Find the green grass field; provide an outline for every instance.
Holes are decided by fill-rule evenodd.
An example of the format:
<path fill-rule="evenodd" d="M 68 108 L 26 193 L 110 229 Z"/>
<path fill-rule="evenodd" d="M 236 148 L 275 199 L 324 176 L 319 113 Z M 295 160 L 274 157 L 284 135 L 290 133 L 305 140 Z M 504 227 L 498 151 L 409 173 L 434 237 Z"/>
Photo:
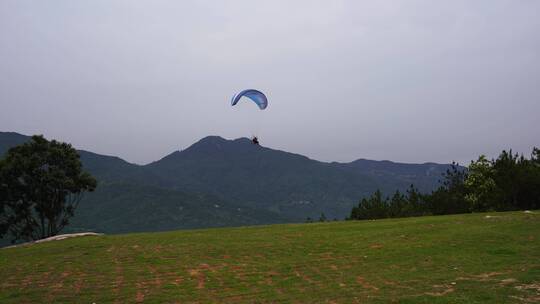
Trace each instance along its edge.
<path fill-rule="evenodd" d="M 301 303 L 540 303 L 540 212 L 531 213 L 518 212 L 458 215 L 370 221 L 339 222 L 182 231 L 155 233 L 84 237 L 14 248 L 0 249 L 0 303 Z"/>

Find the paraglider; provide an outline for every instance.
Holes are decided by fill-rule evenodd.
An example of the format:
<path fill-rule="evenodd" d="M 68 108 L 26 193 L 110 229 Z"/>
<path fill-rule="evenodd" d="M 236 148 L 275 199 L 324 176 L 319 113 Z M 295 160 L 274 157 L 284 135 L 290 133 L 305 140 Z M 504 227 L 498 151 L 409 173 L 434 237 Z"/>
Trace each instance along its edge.
<path fill-rule="evenodd" d="M 268 105 L 268 101 L 266 96 L 261 92 L 257 90 L 253 89 L 246 89 L 248 90 L 244 90 L 237 94 L 232 97 L 231 104 L 233 106 L 235 106 L 242 97 L 246 97 L 252 100 L 260 109 L 261 110 L 265 110 Z"/>
<path fill-rule="evenodd" d="M 258 106 L 260 110 L 263 110 L 267 108 L 268 104 L 268 100 L 264 93 L 260 91 L 253 89 L 246 89 L 248 90 L 244 90 L 237 94 L 233 96 L 231 102 L 231 106 L 235 106 L 242 98 L 242 97 L 246 97 L 252 101 Z M 257 136 L 253 136 L 251 140 L 253 144 L 258 145 L 259 145 L 259 140 Z"/>

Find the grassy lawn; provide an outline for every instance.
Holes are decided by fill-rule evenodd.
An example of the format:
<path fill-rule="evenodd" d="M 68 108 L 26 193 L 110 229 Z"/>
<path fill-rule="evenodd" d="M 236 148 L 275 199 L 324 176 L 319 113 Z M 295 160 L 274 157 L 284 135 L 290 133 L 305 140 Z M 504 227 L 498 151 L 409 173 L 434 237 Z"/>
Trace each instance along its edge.
<path fill-rule="evenodd" d="M 0 249 L 0 303 L 284 303 L 540 303 L 540 211 L 532 213 L 517 212 L 428 217 L 369 221 L 339 222 L 182 231 L 75 238 L 15 248 Z"/>

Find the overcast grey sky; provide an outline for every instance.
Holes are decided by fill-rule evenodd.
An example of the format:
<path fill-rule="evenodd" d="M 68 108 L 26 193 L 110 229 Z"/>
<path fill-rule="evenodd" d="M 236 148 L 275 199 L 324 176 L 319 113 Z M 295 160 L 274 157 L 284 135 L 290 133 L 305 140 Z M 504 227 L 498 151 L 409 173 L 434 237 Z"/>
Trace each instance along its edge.
<path fill-rule="evenodd" d="M 158 159 L 175 150 L 183 149 L 204 136 L 219 135 L 230 139 L 258 133 L 264 146 L 303 154 L 323 161 L 351 161 L 358 158 L 383 159 L 406 162 L 466 162 L 482 153 L 492 157 L 507 147 L 529 155 L 533 145 L 540 146 L 540 0 L 371 1 L 349 0 L 188 1 L 88 0 L 43 1 L 0 0 L 0 131 L 13 131 L 26 134 L 43 134 L 47 137 L 69 142 L 77 147 L 143 164 Z M 265 92 L 270 100 L 267 110 L 261 111 L 247 101 L 230 108 L 230 97 L 243 88 L 256 88 Z"/>

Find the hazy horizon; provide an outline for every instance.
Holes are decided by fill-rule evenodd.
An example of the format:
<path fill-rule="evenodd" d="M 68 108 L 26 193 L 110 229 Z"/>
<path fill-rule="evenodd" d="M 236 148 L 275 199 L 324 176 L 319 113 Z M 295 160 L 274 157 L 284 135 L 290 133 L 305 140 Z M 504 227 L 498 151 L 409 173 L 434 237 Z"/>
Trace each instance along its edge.
<path fill-rule="evenodd" d="M 444 2 L 422 1 L 233 1 L 225 3 L 208 1 L 134 1 L 100 0 L 86 1 L 0 1 L 0 131 L 10 131 L 28 135 L 36 134 L 71 143 L 77 148 L 101 154 L 118 156 L 132 163 L 145 164 L 187 147 L 209 134 L 231 139 L 258 134 L 263 146 L 300 154 L 322 161 L 349 162 L 360 158 L 412 163 L 457 161 L 465 165 L 482 154 L 495 158 L 504 148 L 529 156 L 533 146 L 539 146 L 538 121 L 540 110 L 540 1 L 458 1 Z M 263 112 L 246 100 L 231 108 L 230 98 L 245 87 L 259 89 L 267 94 L 270 106 Z"/>

